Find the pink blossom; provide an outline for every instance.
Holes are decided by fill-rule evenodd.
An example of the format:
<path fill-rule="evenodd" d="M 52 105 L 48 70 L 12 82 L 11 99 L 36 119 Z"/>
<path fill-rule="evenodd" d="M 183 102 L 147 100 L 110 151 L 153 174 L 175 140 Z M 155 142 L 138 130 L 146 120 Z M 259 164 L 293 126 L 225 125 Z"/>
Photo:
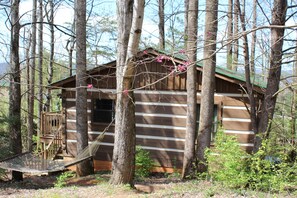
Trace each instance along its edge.
<path fill-rule="evenodd" d="M 185 67 L 186 66 L 188 66 L 192 63 L 189 61 L 188 61 L 184 62 Z"/>
<path fill-rule="evenodd" d="M 145 50 L 144 49 L 143 54 L 147 54 L 149 53 Z"/>
<path fill-rule="evenodd" d="M 93 85 L 92 84 L 88 84 L 87 87 L 88 89 L 92 89 L 93 87 Z"/>
<path fill-rule="evenodd" d="M 185 49 L 181 49 L 180 51 L 179 49 L 179 53 L 185 54 Z"/>
<path fill-rule="evenodd" d="M 126 88 L 123 92 L 124 95 L 128 95 L 129 92 Z"/>
<path fill-rule="evenodd" d="M 187 69 L 186 65 L 178 65 L 178 70 L 181 72 L 187 71 L 185 70 Z"/>
<path fill-rule="evenodd" d="M 158 56 L 156 60 L 157 62 L 162 63 L 162 56 Z"/>

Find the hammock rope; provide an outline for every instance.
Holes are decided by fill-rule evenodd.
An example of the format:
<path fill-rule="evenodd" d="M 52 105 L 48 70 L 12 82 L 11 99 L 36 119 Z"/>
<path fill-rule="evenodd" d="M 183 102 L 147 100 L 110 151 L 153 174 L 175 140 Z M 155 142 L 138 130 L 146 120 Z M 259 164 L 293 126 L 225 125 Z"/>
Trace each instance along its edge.
<path fill-rule="evenodd" d="M 64 170 L 68 167 L 76 164 L 88 159 L 92 158 L 96 153 L 100 146 L 100 142 L 103 140 L 105 132 L 106 132 L 113 122 L 113 120 L 104 130 L 101 134 L 97 136 L 95 140 L 90 144 L 81 152 L 77 155 L 75 159 L 68 162 L 63 161 L 55 160 L 44 159 L 41 154 L 35 154 L 28 152 L 23 153 L 1 160 L 0 161 L 0 168 L 15 171 L 26 173 L 36 174 L 45 173 L 55 172 Z"/>

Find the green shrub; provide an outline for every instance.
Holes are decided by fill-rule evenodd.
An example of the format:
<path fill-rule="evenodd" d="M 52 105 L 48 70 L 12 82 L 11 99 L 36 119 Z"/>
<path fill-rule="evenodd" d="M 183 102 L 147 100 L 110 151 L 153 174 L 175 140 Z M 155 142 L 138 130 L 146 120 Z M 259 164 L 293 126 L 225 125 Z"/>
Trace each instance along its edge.
<path fill-rule="evenodd" d="M 136 146 L 136 153 L 135 166 L 136 164 L 135 174 L 136 178 L 144 178 L 149 176 L 150 174 L 150 172 L 154 165 L 154 161 L 151 159 L 150 154 L 148 151 L 146 151 L 139 146 Z"/>
<path fill-rule="evenodd" d="M 0 113 L 0 159 L 4 159 L 11 155 L 9 142 L 9 134 L 7 128 L 7 120 L 8 120 L 5 114 L 1 108 Z M 7 179 L 7 174 L 5 170 L 0 168 L 0 180 L 5 179 Z"/>
<path fill-rule="evenodd" d="M 265 191 L 280 192 L 287 190 L 289 190 L 293 187 L 297 185 L 297 165 L 296 161 L 292 162 L 289 158 L 289 153 L 284 147 L 280 147 L 276 145 L 271 145 L 268 140 L 264 140 L 261 147 L 258 152 L 251 156 L 248 162 L 248 168 L 250 180 L 249 181 L 249 187 L 253 189 Z M 270 152 L 273 146 L 274 152 Z"/>
<path fill-rule="evenodd" d="M 208 162 L 208 177 L 223 184 L 225 186 L 233 188 L 248 188 L 255 190 L 274 192 L 279 192 L 291 190 L 296 190 L 297 182 L 297 163 L 296 156 L 292 157 L 291 154 L 296 155 L 296 149 L 289 146 L 279 145 L 275 143 L 275 139 L 263 140 L 261 147 L 257 153 L 251 155 L 241 150 L 235 137 L 226 135 L 221 131 L 216 135 L 215 142 L 215 147 L 206 151 L 206 158 Z"/>
<path fill-rule="evenodd" d="M 248 181 L 248 175 L 246 171 L 245 172 L 246 166 L 246 159 L 247 155 L 239 146 L 238 142 L 235 136 L 225 135 L 222 130 L 218 130 L 220 131 L 216 134 L 215 141 L 215 147 L 207 150 L 206 153 L 206 157 L 208 164 L 208 176 L 212 179 L 220 182 L 225 186 L 233 188 L 241 188 L 245 187 Z"/>
<path fill-rule="evenodd" d="M 70 171 L 66 171 L 68 172 L 63 172 L 62 174 L 57 177 L 57 181 L 54 184 L 55 187 L 60 188 L 65 187 L 66 183 L 66 180 L 75 176 L 75 173 Z"/>

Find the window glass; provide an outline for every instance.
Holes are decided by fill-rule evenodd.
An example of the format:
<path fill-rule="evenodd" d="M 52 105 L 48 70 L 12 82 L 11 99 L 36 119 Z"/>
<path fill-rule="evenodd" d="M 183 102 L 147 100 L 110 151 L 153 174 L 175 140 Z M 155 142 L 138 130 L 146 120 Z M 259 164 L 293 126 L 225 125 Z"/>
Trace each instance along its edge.
<path fill-rule="evenodd" d="M 96 99 L 94 102 L 93 116 L 93 120 L 94 122 L 109 123 L 113 120 L 114 116 L 114 101 L 109 99 Z"/>

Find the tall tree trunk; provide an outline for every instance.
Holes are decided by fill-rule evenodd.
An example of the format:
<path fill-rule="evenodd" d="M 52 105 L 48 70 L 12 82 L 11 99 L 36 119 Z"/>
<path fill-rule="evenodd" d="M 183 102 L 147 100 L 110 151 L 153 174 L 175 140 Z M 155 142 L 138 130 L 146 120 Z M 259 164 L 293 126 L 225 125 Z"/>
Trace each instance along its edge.
<path fill-rule="evenodd" d="M 117 0 L 118 33 L 117 62 L 117 69 L 116 73 L 117 81 L 117 92 L 115 122 L 115 135 L 113 155 L 112 166 L 112 175 L 110 182 L 115 185 L 118 184 L 128 184 L 133 185 L 135 162 L 135 113 L 133 87 L 133 82 L 136 64 L 134 58 L 137 53 L 141 34 L 144 12 L 144 8 L 145 0 Z"/>
<path fill-rule="evenodd" d="M 11 150 L 13 154 L 18 154 L 22 153 L 22 149 L 21 126 L 21 100 L 20 77 L 20 73 L 19 48 L 20 29 L 19 18 L 19 0 L 11 0 L 11 40 L 10 45 L 11 43 L 10 54 L 10 75 L 9 98 L 9 116 L 10 120 L 9 124 L 10 140 L 10 144 Z M 12 171 L 12 180 L 22 180 L 23 176 L 21 172 Z"/>
<path fill-rule="evenodd" d="M 233 46 L 231 42 L 233 39 L 233 0 L 228 0 L 228 12 L 227 16 L 228 16 L 227 35 L 227 43 L 228 41 L 227 48 L 227 68 L 231 70 L 232 70 L 232 66 L 233 58 L 232 59 L 233 53 L 233 49 L 232 51 Z"/>
<path fill-rule="evenodd" d="M 296 132 L 296 120 L 297 102 L 297 90 L 295 89 L 293 89 L 293 93 L 291 107 L 291 117 L 292 117 L 291 121 L 291 125 L 292 141 L 291 141 L 293 145 L 296 144 L 297 135 Z M 293 76 L 297 76 L 297 48 L 296 46 L 295 51 L 293 67 Z M 297 79 L 295 78 L 293 78 L 293 84 L 297 84 Z M 296 45 L 297 47 L 297 42 Z"/>
<path fill-rule="evenodd" d="M 207 167 L 205 164 L 206 162 L 204 154 L 206 148 L 210 146 L 213 121 L 214 99 L 215 77 L 216 59 L 216 55 L 215 53 L 216 49 L 217 29 L 218 21 L 217 23 L 218 7 L 218 0 L 208 0 L 206 3 L 205 26 L 204 41 L 203 69 L 202 80 L 201 101 L 200 116 L 198 138 L 198 146 L 197 151 L 198 163 L 198 171 L 202 172 L 206 171 Z"/>
<path fill-rule="evenodd" d="M 251 58 L 250 67 L 252 74 L 253 78 L 254 76 L 256 71 L 255 70 L 255 57 L 256 41 L 256 31 L 253 31 L 252 33 L 251 50 Z M 257 19 L 257 0 L 253 0 L 253 29 L 257 28 L 256 27 Z"/>
<path fill-rule="evenodd" d="M 251 81 L 251 73 L 250 60 L 249 51 L 248 38 L 246 33 L 243 37 L 243 41 L 244 55 L 243 53 L 244 59 L 245 79 L 246 82 L 247 92 L 250 104 L 250 108 L 249 112 L 251 117 L 251 120 L 252 130 L 255 132 L 253 133 L 257 133 L 258 125 L 258 117 L 256 109 L 256 102 L 254 94 L 253 85 Z M 240 18 L 242 31 L 244 32 L 246 31 L 245 12 L 245 6 L 243 6 L 243 10 L 241 11 L 239 0 L 236 0 L 238 5 L 239 5 L 238 10 L 239 16 Z"/>
<path fill-rule="evenodd" d="M 27 104 L 27 109 L 29 109 L 30 97 L 30 52 L 32 41 L 32 35 L 30 30 L 28 30 L 28 36 L 26 46 L 25 56 L 26 58 L 26 78 L 27 90 L 26 94 Z M 28 123 L 28 116 L 27 114 L 26 120 Z M 25 32 L 24 34 L 24 39 L 25 37 Z"/>
<path fill-rule="evenodd" d="M 38 38 L 38 42 L 39 40 L 38 47 L 38 61 L 38 66 L 39 80 L 38 85 L 39 83 L 38 96 L 38 119 L 38 136 L 40 135 L 41 119 L 42 112 L 43 108 L 43 0 L 39 0 L 39 9 L 38 7 L 39 13 L 39 19 Z"/>
<path fill-rule="evenodd" d="M 77 141 L 77 153 L 80 154 L 88 145 L 88 125 L 87 120 L 88 122 L 87 109 L 87 97 L 86 66 L 86 0 L 76 0 L 76 4 L 77 6 L 75 11 L 76 23 L 76 36 L 77 40 L 76 47 L 76 119 Z M 85 176 L 93 173 L 94 172 L 92 164 L 88 159 L 78 164 L 76 168 L 76 172 L 78 176 Z"/>
<path fill-rule="evenodd" d="M 159 22 L 158 26 L 159 30 L 159 46 L 161 50 L 164 50 L 165 48 L 165 30 L 164 25 L 165 27 L 164 14 L 164 0 L 158 0 L 159 11 L 158 12 L 159 18 Z"/>
<path fill-rule="evenodd" d="M 239 14 L 238 9 L 240 5 L 237 0 L 235 0 L 234 5 L 234 13 L 233 17 L 234 21 L 234 32 L 233 36 L 236 38 L 234 42 L 234 51 L 232 59 L 233 59 L 232 66 L 232 70 L 237 71 L 238 64 L 239 48 L 239 42 L 238 38 L 239 34 L 239 20 L 238 22 Z"/>
<path fill-rule="evenodd" d="M 187 55 L 191 64 L 187 67 L 187 114 L 186 131 L 185 144 L 183 164 L 182 179 L 194 173 L 194 169 L 193 165 L 195 157 L 195 146 L 197 129 L 196 124 L 197 126 L 197 92 L 196 88 L 197 76 L 196 64 L 197 58 L 197 34 L 198 12 L 198 0 L 189 0 L 188 20 L 187 41 Z"/>
<path fill-rule="evenodd" d="M 28 106 L 28 124 L 27 128 L 28 132 L 28 138 L 27 142 L 28 144 L 27 146 L 29 151 L 31 152 L 33 148 L 33 142 L 32 137 L 33 139 L 34 125 L 34 110 L 35 90 L 35 82 L 36 56 L 36 38 L 37 10 L 37 0 L 33 0 L 33 4 L 32 23 L 32 41 L 31 48 L 30 67 L 30 84 Z"/>
<path fill-rule="evenodd" d="M 184 41 L 185 49 L 187 49 L 187 43 L 188 37 L 187 39 L 188 35 L 187 31 L 188 29 L 188 16 L 189 4 L 189 0 L 184 0 L 184 8 L 185 12 L 184 17 Z"/>
<path fill-rule="evenodd" d="M 277 28 L 271 27 L 271 41 L 270 64 L 270 69 L 269 67 L 267 86 L 264 96 L 263 106 L 258 131 L 260 133 L 265 134 L 266 139 L 269 135 L 269 128 L 270 122 L 273 118 L 277 95 L 274 94 L 278 91 L 281 73 L 282 57 L 283 53 L 282 52 L 284 32 L 284 28 Z M 275 25 L 284 26 L 286 21 L 287 4 L 287 0 L 274 0 L 274 7 L 272 13 L 272 21 L 271 25 Z M 261 138 L 258 136 L 256 136 L 254 148 L 254 152 L 258 151 L 261 145 Z"/>
<path fill-rule="evenodd" d="M 71 39 L 70 37 L 67 43 L 66 48 L 68 52 L 69 60 L 68 58 L 69 62 L 69 76 L 72 76 L 73 74 L 73 53 L 75 45 L 75 37 L 72 36 Z M 75 26 L 76 22 L 76 18 L 74 17 L 72 25 L 72 31 L 75 32 L 76 30 Z M 76 4 L 74 1 L 74 10 L 76 10 Z"/>
<path fill-rule="evenodd" d="M 49 86 L 52 82 L 53 78 L 53 72 L 54 54 L 54 41 L 55 43 L 54 36 L 54 5 L 53 1 L 55 0 L 49 0 L 49 5 L 50 9 L 49 11 L 49 15 L 47 15 L 47 19 L 49 23 L 50 37 L 50 51 L 49 64 L 47 70 L 48 74 L 47 75 L 47 83 Z M 50 107 L 51 99 L 52 98 L 50 89 L 47 89 L 45 107 L 46 111 L 50 111 Z"/>

